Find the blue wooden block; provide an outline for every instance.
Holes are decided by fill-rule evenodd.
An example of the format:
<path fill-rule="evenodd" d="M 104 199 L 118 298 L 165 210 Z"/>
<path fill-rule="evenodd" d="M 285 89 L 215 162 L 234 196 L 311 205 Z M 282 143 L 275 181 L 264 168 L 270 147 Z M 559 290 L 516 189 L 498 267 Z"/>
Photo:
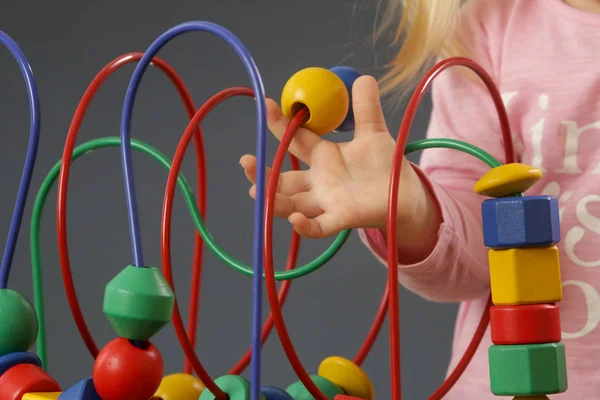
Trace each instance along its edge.
<path fill-rule="evenodd" d="M 261 394 L 265 396 L 265 400 L 295 400 L 286 391 L 280 388 L 267 386 L 261 388 Z"/>
<path fill-rule="evenodd" d="M 63 392 L 58 398 L 58 400 L 102 400 L 96 391 L 93 381 L 91 377 L 88 377 L 83 379 Z"/>
<path fill-rule="evenodd" d="M 28 352 L 14 352 L 0 356 L 0 375 L 4 374 L 7 370 L 17 365 L 22 364 L 33 364 L 39 367 L 43 366 L 42 365 L 41 361 L 36 354 Z"/>
<path fill-rule="evenodd" d="M 482 212 L 484 243 L 486 247 L 495 249 L 512 248 L 541 247 L 554 245 L 560 241 L 560 228 L 558 200 L 552 196 L 527 196 L 523 197 L 513 197 L 490 199 L 483 202 L 482 207 Z"/>
<path fill-rule="evenodd" d="M 349 106 L 348 112 L 344 120 L 339 127 L 336 128 L 336 131 L 341 132 L 346 132 L 354 130 L 355 124 L 353 111 L 352 104 L 352 87 L 354 83 L 362 74 L 350 67 L 344 66 L 337 66 L 329 69 L 330 71 L 335 73 L 344 83 L 348 92 L 350 101 Z"/>

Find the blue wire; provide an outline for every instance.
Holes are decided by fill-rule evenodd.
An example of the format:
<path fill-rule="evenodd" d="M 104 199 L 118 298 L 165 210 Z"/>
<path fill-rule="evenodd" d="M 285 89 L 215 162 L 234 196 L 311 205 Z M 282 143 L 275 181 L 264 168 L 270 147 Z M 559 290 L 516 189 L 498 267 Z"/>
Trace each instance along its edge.
<path fill-rule="evenodd" d="M 121 127 L 121 147 L 123 172 L 127 202 L 130 233 L 135 266 L 144 267 L 134 182 L 131 143 L 131 123 L 134 100 L 142 78 L 151 61 L 163 46 L 178 35 L 188 32 L 201 31 L 217 35 L 230 45 L 241 59 L 250 78 L 256 100 L 257 124 L 257 144 L 256 151 L 258 167 L 257 178 L 257 192 L 255 204 L 254 233 L 252 323 L 251 384 L 251 400 L 260 400 L 260 364 L 262 308 L 263 245 L 264 215 L 266 128 L 266 109 L 264 88 L 257 66 L 248 51 L 238 38 L 226 29 L 216 24 L 203 21 L 194 21 L 177 25 L 164 33 L 152 43 L 139 62 L 131 78 L 125 99 L 122 116 Z"/>
<path fill-rule="evenodd" d="M 38 92 L 33 72 L 24 54 L 16 42 L 4 32 L 0 31 L 0 42 L 10 51 L 17 62 L 24 78 L 28 95 L 30 111 L 30 137 L 23 171 L 7 239 L 0 267 L 0 289 L 6 289 L 24 212 L 36 159 L 39 141 L 40 125 L 40 106 Z"/>

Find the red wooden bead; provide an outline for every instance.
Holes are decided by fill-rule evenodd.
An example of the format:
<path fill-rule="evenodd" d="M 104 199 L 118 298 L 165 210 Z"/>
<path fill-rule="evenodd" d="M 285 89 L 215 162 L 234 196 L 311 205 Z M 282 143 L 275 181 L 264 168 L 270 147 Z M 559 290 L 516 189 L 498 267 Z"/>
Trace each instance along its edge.
<path fill-rule="evenodd" d="M 0 376 L 0 399 L 5 400 L 21 400 L 26 393 L 37 392 L 61 392 L 59 384 L 42 369 L 38 366 L 33 364 L 19 364 L 12 367 Z"/>
<path fill-rule="evenodd" d="M 492 306 L 490 310 L 490 315 L 492 342 L 497 345 L 526 344 L 557 343 L 561 341 L 561 331 L 559 307 L 555 304 L 532 304 L 530 305 L 504 306 Z"/>
<path fill-rule="evenodd" d="M 97 392 L 103 400 L 147 400 L 152 397 L 160 385 L 163 375 L 163 360 L 157 348 L 149 342 L 145 342 L 144 348 L 135 347 L 127 338 L 117 338 L 108 343 L 100 352 L 95 360 L 92 377 Z"/>
<path fill-rule="evenodd" d="M 359 398 L 346 395 L 345 395 L 340 394 L 335 396 L 334 400 L 363 400 Z"/>

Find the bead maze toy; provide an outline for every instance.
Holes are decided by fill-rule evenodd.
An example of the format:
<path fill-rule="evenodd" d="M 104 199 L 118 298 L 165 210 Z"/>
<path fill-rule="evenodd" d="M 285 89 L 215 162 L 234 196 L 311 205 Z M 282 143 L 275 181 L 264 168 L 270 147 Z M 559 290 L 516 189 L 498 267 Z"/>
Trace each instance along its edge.
<path fill-rule="evenodd" d="M 557 244 L 560 238 L 557 200 L 550 196 L 526 196 L 522 194 L 541 178 L 540 170 L 515 162 L 508 119 L 501 97 L 491 78 L 476 62 L 463 58 L 450 58 L 437 63 L 422 79 L 408 105 L 398 134 L 389 186 L 388 247 L 388 278 L 377 315 L 364 343 L 353 360 L 338 356 L 327 356 L 318 367 L 316 374 L 308 375 L 294 348 L 281 312 L 292 280 L 310 274 L 331 260 L 351 233 L 343 230 L 325 252 L 304 266 L 296 266 L 300 237 L 293 233 L 285 271 L 275 271 L 272 252 L 273 204 L 284 159 L 298 127 L 303 125 L 321 136 L 333 131 L 351 131 L 354 127 L 350 89 L 360 73 L 349 67 L 307 68 L 293 75 L 282 90 L 281 107 L 292 120 L 277 150 L 267 186 L 265 171 L 266 123 L 264 90 L 258 68 L 239 39 L 221 26 L 207 22 L 187 22 L 165 32 L 143 53 L 131 53 L 118 57 L 102 69 L 85 92 L 77 108 L 68 133 L 61 160 L 50 170 L 37 195 L 31 220 L 31 248 L 35 309 L 23 295 L 7 288 L 8 276 L 35 160 L 40 127 L 39 102 L 33 74 L 21 50 L 12 39 L 0 31 L 0 41 L 9 48 L 17 60 L 25 78 L 31 108 L 31 137 L 19 193 L 0 272 L 0 400 L 198 400 L 375 399 L 375 390 L 362 366 L 389 312 L 392 399 L 401 400 L 400 342 L 396 223 L 400 171 L 404 154 L 440 146 L 468 153 L 486 164 L 492 169 L 475 184 L 474 191 L 487 198 L 482 204 L 484 246 L 489 248 L 491 296 L 475 334 L 460 362 L 430 399 L 442 399 L 461 376 L 491 322 L 493 344 L 489 350 L 491 391 L 496 395 L 512 396 L 516 399 L 548 399 L 547 395 L 567 391 L 567 376 L 557 303 L 562 297 Z M 80 309 L 72 277 L 67 242 L 67 193 L 71 163 L 91 151 L 118 146 L 121 151 L 133 257 L 133 262 L 106 285 L 103 310 L 118 336 L 99 351 Z M 236 95 L 255 99 L 257 116 L 257 187 L 254 228 L 254 254 L 252 267 L 231 257 L 213 238 L 202 220 L 206 212 L 206 173 L 201 124 L 206 115 L 221 102 Z M 195 353 L 198 302 L 204 245 L 217 254 L 226 265 L 253 278 L 251 348 L 228 373 L 213 380 Z M 481 78 L 493 99 L 501 125 L 506 161 L 504 165 L 485 151 L 467 143 L 449 139 L 427 139 L 407 144 L 412 121 L 423 95 L 437 75 L 455 65 L 469 68 Z M 82 338 L 95 361 L 92 374 L 64 390 L 47 372 L 47 362 L 39 229 L 45 201 L 54 183 L 58 182 L 57 231 L 62 276 L 70 308 Z M 175 36 L 191 31 L 203 31 L 220 37 L 235 50 L 249 74 L 252 88 L 234 87 L 220 91 L 197 110 L 182 80 L 167 63 L 156 56 L 160 49 Z M 181 138 L 172 162 L 155 148 L 131 137 L 131 119 L 137 90 L 149 64 L 159 68 L 169 78 L 181 96 L 190 121 Z M 163 206 L 161 231 L 162 271 L 147 264 L 143 256 L 132 162 L 132 149 L 150 156 L 169 170 Z M 130 63 L 137 63 L 124 100 L 120 137 L 99 138 L 75 147 L 77 135 L 87 109 L 99 87 L 113 72 Z M 173 280 L 170 246 L 171 217 L 176 186 L 182 191 L 197 231 L 187 330 L 180 312 Z M 285 389 L 261 385 L 260 349 L 274 327 L 298 380 Z M 164 376 L 161 353 L 149 340 L 171 320 L 187 359 L 183 372 Z M 186 149 L 194 138 L 199 191 L 197 200 L 187 180 L 179 173 Z M 264 278 L 271 311 L 262 328 L 261 302 Z M 239 375 L 250 364 L 250 381 Z M 299 161 L 291 155 L 292 169 L 300 169 Z M 275 281 L 284 281 L 278 293 Z M 28 351 L 37 342 L 37 354 Z"/>

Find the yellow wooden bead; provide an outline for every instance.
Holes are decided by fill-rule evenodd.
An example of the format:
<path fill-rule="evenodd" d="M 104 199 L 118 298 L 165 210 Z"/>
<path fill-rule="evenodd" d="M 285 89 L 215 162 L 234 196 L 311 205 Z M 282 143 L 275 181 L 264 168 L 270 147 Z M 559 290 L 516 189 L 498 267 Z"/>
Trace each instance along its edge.
<path fill-rule="evenodd" d="M 534 167 L 518 163 L 512 163 L 496 167 L 488 171 L 474 186 L 474 191 L 479 194 L 492 197 L 503 197 L 526 191 L 538 181 L 542 178 L 542 171 Z"/>
<path fill-rule="evenodd" d="M 189 374 L 181 373 L 176 373 L 165 376 L 162 380 L 161 383 L 154 396 L 164 400 L 198 400 L 198 399 L 205 387 L 199 379 Z"/>
<path fill-rule="evenodd" d="M 22 396 L 22 400 L 57 400 L 59 396 L 62 392 L 40 392 L 38 393 L 27 393 Z"/>
<path fill-rule="evenodd" d="M 492 299 L 495 305 L 510 305 L 548 303 L 558 302 L 562 300 L 562 288 L 558 247 L 554 246 L 542 248 L 525 248 L 500 250 L 490 249 L 488 254 L 490 269 Z"/>
<path fill-rule="evenodd" d="M 320 363 L 318 370 L 318 375 L 327 379 L 342 389 L 347 395 L 367 400 L 372 400 L 374 397 L 374 390 L 371 381 L 362 369 L 352 361 L 338 356 L 333 356 L 327 358 Z"/>
<path fill-rule="evenodd" d="M 300 108 L 305 107 L 309 109 L 309 116 L 304 126 L 320 136 L 332 132 L 342 124 L 348 112 L 349 104 L 349 94 L 344 82 L 332 71 L 317 67 L 311 67 L 299 71 L 288 80 L 282 91 L 281 102 L 282 112 L 289 117 L 293 117 Z"/>

